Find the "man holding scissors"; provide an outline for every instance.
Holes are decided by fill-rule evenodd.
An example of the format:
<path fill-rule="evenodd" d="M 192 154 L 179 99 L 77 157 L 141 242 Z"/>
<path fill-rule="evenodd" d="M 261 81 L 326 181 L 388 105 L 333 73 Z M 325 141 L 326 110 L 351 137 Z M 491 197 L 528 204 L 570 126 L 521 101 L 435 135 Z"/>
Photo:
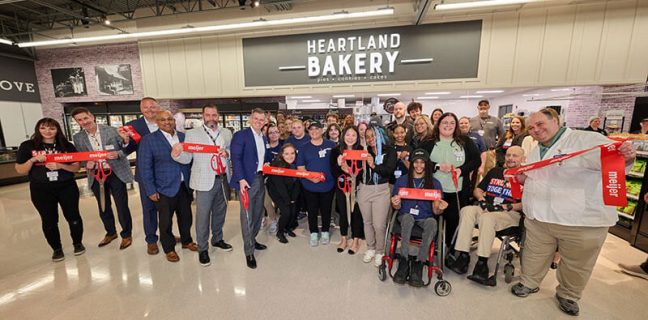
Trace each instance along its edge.
<path fill-rule="evenodd" d="M 128 204 L 128 197 L 126 183 L 132 182 L 133 178 L 126 155 L 121 149 L 125 140 L 114 127 L 102 125 L 96 125 L 94 116 L 88 109 L 80 107 L 73 110 L 71 114 L 75 121 L 84 129 L 72 137 L 78 152 L 91 151 L 108 151 L 108 160 L 99 162 L 87 161 L 85 165 L 88 175 L 88 184 L 91 188 L 98 202 L 100 217 L 104 225 L 106 232 L 105 238 L 99 242 L 98 247 L 104 247 L 117 238 L 114 216 L 111 205 L 110 194 L 112 193 L 115 203 L 119 222 L 122 228 L 120 250 L 129 247 L 132 243 L 131 233 L 132 229 L 132 219 Z"/>
<path fill-rule="evenodd" d="M 193 160 L 191 168 L 190 188 L 196 190 L 196 234 L 199 253 L 199 261 L 202 266 L 210 266 L 210 260 L 208 252 L 209 247 L 208 243 L 210 227 L 212 235 L 211 243 L 215 247 L 224 251 L 232 251 L 232 246 L 223 240 L 223 228 L 230 191 L 227 178 L 229 153 L 232 136 L 230 130 L 218 126 L 219 120 L 219 114 L 216 106 L 207 104 L 202 109 L 203 125 L 190 130 L 186 134 L 185 142 L 199 144 L 214 145 L 219 147 L 219 154 L 183 152 L 182 144 L 174 145 L 174 160 L 183 164 L 189 164 Z"/>

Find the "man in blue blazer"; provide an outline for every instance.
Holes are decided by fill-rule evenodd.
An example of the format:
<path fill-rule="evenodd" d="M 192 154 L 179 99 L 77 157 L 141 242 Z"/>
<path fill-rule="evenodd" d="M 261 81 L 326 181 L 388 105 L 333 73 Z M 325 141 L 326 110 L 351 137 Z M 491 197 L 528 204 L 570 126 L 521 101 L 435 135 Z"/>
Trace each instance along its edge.
<path fill-rule="evenodd" d="M 231 143 L 231 157 L 233 173 L 230 182 L 231 187 L 240 191 L 248 191 L 249 207 L 246 213 L 241 202 L 240 217 L 247 266 L 253 269 L 257 266 L 253 250 L 265 250 L 266 246 L 257 242 L 255 238 L 260 230 L 264 209 L 264 202 L 265 190 L 262 169 L 264 163 L 267 141 L 261 130 L 265 122 L 265 115 L 264 110 L 257 108 L 252 111 L 249 122 L 251 127 L 235 133 Z"/>
<path fill-rule="evenodd" d="M 143 223 L 145 235 L 145 240 L 147 243 L 147 252 L 152 255 L 156 254 L 160 251 L 157 244 L 158 238 L 157 234 L 158 224 L 158 215 L 154 204 L 146 195 L 143 189 L 143 185 L 141 182 L 140 170 L 136 166 L 135 179 L 139 184 L 139 191 L 143 214 Z M 160 111 L 160 107 L 156 99 L 149 97 L 144 97 L 140 103 L 140 110 L 144 116 L 125 124 L 128 126 L 132 126 L 135 130 L 142 138 L 147 135 L 158 130 L 156 115 Z M 139 145 L 134 139 L 129 138 L 123 151 L 127 155 L 133 152 L 138 151 Z M 119 131 L 122 136 L 127 135 L 123 128 L 118 128 Z"/>
<path fill-rule="evenodd" d="M 159 221 L 160 241 L 168 261 L 173 262 L 179 261 L 179 257 L 175 251 L 175 238 L 172 233 L 172 219 L 174 212 L 177 216 L 179 230 L 183 249 L 189 249 L 197 252 L 197 246 L 192 240 L 190 230 L 192 223 L 191 203 L 192 199 L 192 192 L 189 187 L 191 165 L 177 163 L 172 157 L 172 147 L 183 142 L 185 137 L 183 133 L 175 131 L 175 121 L 170 111 L 160 111 L 157 115 L 157 122 L 159 130 L 143 137 L 138 150 L 137 165 L 139 169 L 140 181 L 145 194 L 155 205 L 159 213 Z"/>

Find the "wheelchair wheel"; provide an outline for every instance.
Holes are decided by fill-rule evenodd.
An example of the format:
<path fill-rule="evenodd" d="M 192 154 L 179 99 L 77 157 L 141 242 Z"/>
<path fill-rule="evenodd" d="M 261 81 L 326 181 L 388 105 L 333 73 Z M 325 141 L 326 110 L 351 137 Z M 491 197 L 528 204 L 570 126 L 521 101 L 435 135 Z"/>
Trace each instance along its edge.
<path fill-rule="evenodd" d="M 378 279 L 381 281 L 385 281 L 387 277 L 386 267 L 385 263 L 382 263 L 380 267 L 378 269 Z"/>
<path fill-rule="evenodd" d="M 512 282 L 514 274 L 514 266 L 511 264 L 506 264 L 503 271 L 505 276 L 505 281 L 507 284 Z"/>
<path fill-rule="evenodd" d="M 444 280 L 440 280 L 438 281 L 437 281 L 434 287 L 435 293 L 439 296 L 445 296 L 449 295 L 452 290 L 451 284 L 448 281 Z"/>

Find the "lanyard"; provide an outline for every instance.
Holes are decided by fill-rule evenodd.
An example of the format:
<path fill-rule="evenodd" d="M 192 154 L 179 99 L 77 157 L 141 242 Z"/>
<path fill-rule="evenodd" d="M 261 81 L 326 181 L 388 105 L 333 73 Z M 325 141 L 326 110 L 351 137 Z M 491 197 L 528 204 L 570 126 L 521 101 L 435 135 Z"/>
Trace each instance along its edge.
<path fill-rule="evenodd" d="M 425 181 L 423 180 L 425 179 L 421 179 L 421 181 L 417 186 L 416 182 L 412 181 L 414 182 L 414 188 L 417 189 L 422 189 L 423 186 Z M 417 210 L 419 206 L 419 202 L 418 198 L 415 202 L 415 207 Z M 412 179 L 414 179 L 413 177 Z"/>
<path fill-rule="evenodd" d="M 217 142 L 216 142 L 220 134 L 220 130 L 219 129 L 215 139 L 203 124 L 203 127 L 204 131 L 205 131 L 212 141 L 214 145 L 218 145 Z"/>

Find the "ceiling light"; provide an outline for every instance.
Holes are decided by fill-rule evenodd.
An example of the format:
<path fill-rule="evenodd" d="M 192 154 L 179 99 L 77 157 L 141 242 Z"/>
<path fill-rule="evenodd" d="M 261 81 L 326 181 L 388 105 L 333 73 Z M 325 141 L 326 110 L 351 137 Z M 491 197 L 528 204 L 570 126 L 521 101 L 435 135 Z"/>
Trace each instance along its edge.
<path fill-rule="evenodd" d="M 347 13 L 339 13 L 327 15 L 300 17 L 272 20 L 266 20 L 219 25 L 189 28 L 171 29 L 153 31 L 117 34 L 100 36 L 38 41 L 19 43 L 18 47 L 30 47 L 45 46 L 103 41 L 112 40 L 121 40 L 137 38 L 143 38 L 184 34 L 237 30 L 272 26 L 276 26 L 318 22 L 342 20 L 357 18 L 373 17 L 391 15 L 395 12 L 393 8 L 384 8 L 370 11 Z"/>
<path fill-rule="evenodd" d="M 543 0 L 488 0 L 486 1 L 478 1 L 455 3 L 442 4 L 438 4 L 433 8 L 436 10 L 448 10 L 469 9 L 485 7 L 494 6 L 510 5 L 519 4 L 542 1 Z"/>
<path fill-rule="evenodd" d="M 353 98 L 356 96 L 352 94 L 348 95 L 334 95 L 331 97 L 336 98 Z"/>
<path fill-rule="evenodd" d="M 110 25 L 111 23 L 111 21 L 107 19 L 105 19 L 104 22 L 105 25 Z"/>
<path fill-rule="evenodd" d="M 534 94 L 524 94 L 521 96 L 526 97 L 531 97 L 540 96 L 541 94 L 536 93 Z"/>
<path fill-rule="evenodd" d="M 559 88 L 557 89 L 552 89 L 549 91 L 556 92 L 571 91 L 573 90 L 570 88 Z"/>
<path fill-rule="evenodd" d="M 316 99 L 310 99 L 306 100 L 303 100 L 300 102 L 307 103 L 321 102 L 321 100 L 317 99 Z"/>
<path fill-rule="evenodd" d="M 451 94 L 451 92 L 427 92 L 424 94 L 429 95 L 444 95 Z"/>
<path fill-rule="evenodd" d="M 501 93 L 505 91 L 503 90 L 479 90 L 481 91 L 477 91 L 475 92 L 479 94 L 486 93 Z"/>
<path fill-rule="evenodd" d="M 377 94 L 378 97 L 390 97 L 399 96 L 402 94 L 398 93 L 385 93 L 383 94 Z"/>
<path fill-rule="evenodd" d="M 286 97 L 289 99 L 310 99 L 313 97 L 311 96 L 294 96 L 290 97 Z"/>
<path fill-rule="evenodd" d="M 460 98 L 481 98 L 484 96 L 482 95 L 464 95 L 462 96 L 458 97 Z"/>
<path fill-rule="evenodd" d="M 417 97 L 416 100 L 428 100 L 439 99 L 439 97 L 433 96 L 424 96 L 422 97 Z"/>
<path fill-rule="evenodd" d="M 250 6 L 251 8 L 255 8 L 259 6 L 260 2 L 260 0 L 253 0 L 252 2 L 251 0 Z"/>
<path fill-rule="evenodd" d="M 12 41 L 1 38 L 0 39 L 0 43 L 8 45 L 12 45 L 13 43 Z"/>

